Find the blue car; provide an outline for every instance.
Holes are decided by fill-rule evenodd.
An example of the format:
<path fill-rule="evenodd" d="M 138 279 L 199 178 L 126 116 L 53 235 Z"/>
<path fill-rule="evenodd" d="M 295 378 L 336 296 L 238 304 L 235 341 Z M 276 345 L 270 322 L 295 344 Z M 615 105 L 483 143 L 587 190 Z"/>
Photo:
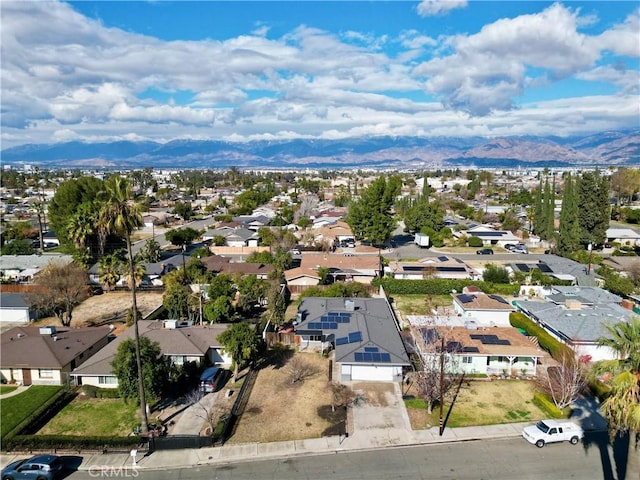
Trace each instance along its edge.
<path fill-rule="evenodd" d="M 4 480 L 32 479 L 37 480 L 53 480 L 59 477 L 63 470 L 63 464 L 59 456 L 53 455 L 38 455 L 30 458 L 16 461 L 11 463 L 4 468 L 1 473 L 0 478 Z"/>

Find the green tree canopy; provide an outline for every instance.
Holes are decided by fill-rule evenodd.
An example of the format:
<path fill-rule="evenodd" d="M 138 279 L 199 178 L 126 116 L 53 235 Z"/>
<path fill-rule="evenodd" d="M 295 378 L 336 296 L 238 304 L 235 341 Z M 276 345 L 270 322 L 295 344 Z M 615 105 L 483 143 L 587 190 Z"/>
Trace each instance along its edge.
<path fill-rule="evenodd" d="M 244 322 L 231 324 L 227 330 L 218 336 L 218 340 L 223 344 L 224 350 L 233 358 L 234 372 L 234 382 L 237 377 L 240 365 L 254 358 L 258 352 L 261 344 L 261 340 L 254 327 Z"/>
<path fill-rule="evenodd" d="M 167 361 L 163 358 L 159 344 L 151 341 L 146 337 L 140 337 L 140 353 L 142 368 L 143 385 L 147 396 L 156 399 L 161 397 L 168 382 L 169 376 L 169 369 Z M 118 389 L 121 396 L 126 400 L 138 400 L 138 371 L 135 352 L 135 343 L 133 339 L 125 339 L 118 347 L 116 354 L 111 363 L 113 373 L 118 379 Z"/>

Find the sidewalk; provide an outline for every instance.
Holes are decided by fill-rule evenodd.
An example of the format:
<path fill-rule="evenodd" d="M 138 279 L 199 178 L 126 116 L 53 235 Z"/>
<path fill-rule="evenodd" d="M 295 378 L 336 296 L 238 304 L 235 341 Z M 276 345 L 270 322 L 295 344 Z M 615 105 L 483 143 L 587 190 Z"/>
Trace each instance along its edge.
<path fill-rule="evenodd" d="M 256 443 L 196 449 L 157 451 L 145 457 L 138 457 L 136 469 L 159 470 L 174 468 L 233 463 L 258 460 L 285 458 L 295 455 L 317 455 L 387 448 L 394 448 L 415 445 L 425 445 L 444 442 L 455 442 L 512 437 L 520 437 L 522 428 L 531 422 L 523 423 L 477 427 L 470 427 L 446 429 L 442 437 L 438 436 L 438 427 L 421 431 L 410 431 L 392 428 L 373 432 L 369 431 L 356 432 L 348 437 L 340 436 L 260 444 Z M 82 456 L 82 463 L 77 469 L 94 472 L 127 466 L 133 468 L 132 457 L 124 452 L 111 454 L 93 454 Z M 27 455 L 2 455 L 0 465 L 2 466 Z"/>
<path fill-rule="evenodd" d="M 350 434 L 330 437 L 269 443 L 231 444 L 211 448 L 157 451 L 145 457 L 138 457 L 136 468 L 149 470 L 233 463 L 258 460 L 285 458 L 294 455 L 317 455 L 443 443 L 506 438 L 520 438 L 522 429 L 534 422 L 525 422 L 499 425 L 446 428 L 440 437 L 438 427 L 422 430 L 412 430 L 406 410 L 402 404 L 402 392 L 399 384 L 388 385 L 384 394 L 386 400 L 377 404 L 366 403 L 352 407 Z M 78 470 L 94 472 L 116 468 L 133 467 L 133 460 L 129 453 L 91 454 L 83 456 Z M 575 421 L 593 420 L 599 415 L 598 406 L 580 399 L 581 410 Z M 24 456 L 1 455 L 0 461 L 1 466 Z M 592 430 L 601 430 L 602 424 L 595 421 L 585 429 Z"/>

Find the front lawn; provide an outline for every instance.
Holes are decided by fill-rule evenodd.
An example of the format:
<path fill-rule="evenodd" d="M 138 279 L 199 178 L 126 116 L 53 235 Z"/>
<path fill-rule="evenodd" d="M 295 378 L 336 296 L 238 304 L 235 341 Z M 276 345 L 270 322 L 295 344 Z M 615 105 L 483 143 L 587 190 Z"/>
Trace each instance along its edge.
<path fill-rule="evenodd" d="M 6 394 L 11 392 L 17 389 L 17 386 L 13 385 L 0 385 L 0 395 Z"/>
<path fill-rule="evenodd" d="M 135 402 L 126 403 L 121 399 L 88 398 L 84 396 L 78 396 L 64 408 L 37 433 L 48 435 L 91 436 L 128 436 L 137 424 L 137 407 Z"/>
<path fill-rule="evenodd" d="M 463 384 L 445 427 L 458 427 L 536 421 L 549 416 L 532 403 L 535 386 L 533 382 L 518 380 L 498 380 L 494 381 L 473 381 Z M 439 410 L 437 404 L 432 414 L 428 415 L 424 402 L 418 397 L 405 402 L 413 429 L 426 429 L 439 424 Z M 451 406 L 450 402 L 445 402 L 444 415 L 446 416 Z M 415 395 L 416 391 L 410 391 L 409 394 Z"/>
<path fill-rule="evenodd" d="M 62 390 L 63 386 L 42 386 L 32 385 L 25 391 L 17 395 L 4 399 L 0 399 L 0 436 L 2 438 L 19 424 L 25 420 L 35 411 L 55 395 Z"/>

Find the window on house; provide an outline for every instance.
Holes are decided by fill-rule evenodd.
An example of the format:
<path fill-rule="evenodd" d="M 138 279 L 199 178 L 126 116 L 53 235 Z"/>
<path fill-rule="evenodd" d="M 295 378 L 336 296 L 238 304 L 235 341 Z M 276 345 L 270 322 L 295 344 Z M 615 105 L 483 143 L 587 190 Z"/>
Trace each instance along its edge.
<path fill-rule="evenodd" d="M 468 364 L 472 363 L 473 360 L 471 356 L 463 356 L 462 359 L 462 363 L 465 364 L 465 363 Z"/>
<path fill-rule="evenodd" d="M 112 376 L 99 376 L 98 379 L 98 383 L 104 385 L 112 385 L 117 384 L 117 378 Z"/>
<path fill-rule="evenodd" d="M 42 378 L 53 378 L 53 370 L 51 369 L 39 369 L 39 377 Z"/>
<path fill-rule="evenodd" d="M 323 339 L 322 335 L 311 335 L 313 336 L 309 336 L 309 341 L 322 341 Z"/>

